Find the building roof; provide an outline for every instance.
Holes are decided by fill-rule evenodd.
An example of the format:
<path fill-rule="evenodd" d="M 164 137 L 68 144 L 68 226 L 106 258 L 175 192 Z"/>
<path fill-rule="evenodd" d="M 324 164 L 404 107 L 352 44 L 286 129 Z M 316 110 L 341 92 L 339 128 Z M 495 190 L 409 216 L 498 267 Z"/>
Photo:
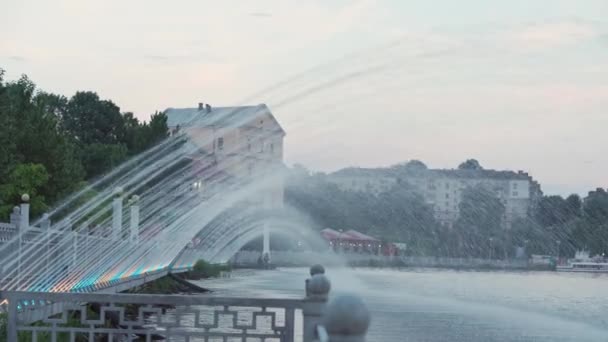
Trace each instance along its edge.
<path fill-rule="evenodd" d="M 260 105 L 248 106 L 220 107 L 198 108 L 167 108 L 164 113 L 167 115 L 167 125 L 170 127 L 186 127 L 207 126 L 230 127 L 239 127 L 250 123 L 257 117 L 261 117 L 267 115 L 271 117 L 275 122 L 279 130 L 284 134 L 284 131 L 276 119 L 272 114 L 269 108 L 264 104 L 258 104 Z"/>
<path fill-rule="evenodd" d="M 440 177 L 449 178 L 472 179 L 507 179 L 532 180 L 528 173 L 522 172 L 489 170 L 485 169 L 481 170 L 442 169 L 434 169 L 418 170 L 409 172 L 406 170 L 401 170 L 393 168 L 367 168 L 349 167 L 331 173 L 330 176 L 349 177 L 382 177 L 407 178 Z"/>
<path fill-rule="evenodd" d="M 337 239 L 341 234 L 341 233 L 337 231 L 330 228 L 325 228 L 320 232 L 323 237 L 329 240 Z"/>
<path fill-rule="evenodd" d="M 375 242 L 380 241 L 375 238 L 359 232 L 354 230 L 349 230 L 345 232 L 341 232 L 334 230 L 330 228 L 326 228 L 320 231 L 322 237 L 328 240 L 336 240 L 338 239 L 343 240 L 356 241 Z"/>
<path fill-rule="evenodd" d="M 385 168 L 369 168 L 351 167 L 347 167 L 349 168 L 344 168 L 336 171 L 330 174 L 332 176 L 357 177 L 373 176 L 378 177 L 384 176 L 385 177 L 397 177 L 397 173 L 393 169 Z"/>
<path fill-rule="evenodd" d="M 379 241 L 379 240 L 375 238 L 365 234 L 359 232 L 354 230 L 348 230 L 342 235 L 345 235 L 355 240 L 366 241 Z"/>

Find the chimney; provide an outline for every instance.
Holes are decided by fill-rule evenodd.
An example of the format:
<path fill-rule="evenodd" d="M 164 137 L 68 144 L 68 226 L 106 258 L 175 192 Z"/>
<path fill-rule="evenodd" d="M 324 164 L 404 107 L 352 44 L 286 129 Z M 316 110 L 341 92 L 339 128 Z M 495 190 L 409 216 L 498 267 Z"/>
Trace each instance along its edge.
<path fill-rule="evenodd" d="M 205 107 L 206 112 L 209 113 L 211 112 L 211 106 L 208 104 L 206 104 Z"/>
<path fill-rule="evenodd" d="M 200 110 L 198 111 L 203 110 L 204 106 L 204 104 L 199 102 L 198 105 L 198 110 Z"/>

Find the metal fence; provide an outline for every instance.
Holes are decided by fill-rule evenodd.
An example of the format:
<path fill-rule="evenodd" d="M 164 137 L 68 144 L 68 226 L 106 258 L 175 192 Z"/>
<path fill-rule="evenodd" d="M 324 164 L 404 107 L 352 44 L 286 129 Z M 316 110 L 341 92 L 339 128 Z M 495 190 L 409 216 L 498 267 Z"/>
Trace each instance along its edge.
<path fill-rule="evenodd" d="M 37 341 L 44 340 L 95 341 L 101 339 L 109 341 L 152 341 L 156 340 L 177 341 L 267 341 L 287 342 L 317 340 L 317 332 L 321 331 L 331 337 L 333 331 L 342 334 L 349 331 L 348 327 L 358 327 L 355 331 L 365 333 L 368 322 L 353 321 L 348 319 L 349 312 L 367 310 L 359 307 L 356 300 L 342 300 L 333 311 L 333 317 L 327 322 L 338 322 L 338 329 L 323 326 L 323 317 L 330 288 L 329 281 L 318 267 L 311 269 L 311 277 L 306 283 L 306 296 L 301 299 L 268 299 L 221 297 L 197 295 L 102 294 L 98 293 L 59 293 L 3 292 L 2 296 L 8 300 L 8 341 L 27 340 Z M 344 341 L 363 341 L 359 335 L 358 339 L 340 339 Z M 352 306 L 342 310 L 345 304 Z M 336 321 L 336 316 L 345 317 Z"/>

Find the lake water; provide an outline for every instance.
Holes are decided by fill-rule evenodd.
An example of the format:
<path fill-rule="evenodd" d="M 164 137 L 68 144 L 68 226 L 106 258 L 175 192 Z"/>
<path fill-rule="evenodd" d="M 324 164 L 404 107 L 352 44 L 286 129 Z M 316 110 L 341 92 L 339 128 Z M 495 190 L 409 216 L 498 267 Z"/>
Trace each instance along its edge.
<path fill-rule="evenodd" d="M 327 270 L 326 274 L 332 282 L 332 293 L 354 293 L 363 298 L 372 313 L 372 321 L 367 341 L 472 341 L 608 341 L 608 275 L 572 273 L 540 272 L 458 271 L 430 269 L 405 270 L 336 268 Z M 303 295 L 304 280 L 308 277 L 308 270 L 303 268 L 287 268 L 269 271 L 234 271 L 232 278 L 217 279 L 198 283 L 214 290 L 214 296 L 238 296 L 298 298 Z"/>

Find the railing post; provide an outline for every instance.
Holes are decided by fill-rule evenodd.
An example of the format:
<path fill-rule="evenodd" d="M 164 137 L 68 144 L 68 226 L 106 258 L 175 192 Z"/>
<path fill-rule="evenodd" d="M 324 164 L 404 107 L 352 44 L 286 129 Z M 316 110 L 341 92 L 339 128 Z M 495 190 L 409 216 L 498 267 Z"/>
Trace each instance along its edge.
<path fill-rule="evenodd" d="M 322 266 L 318 265 L 314 265 L 310 270 L 312 277 L 306 281 L 306 298 L 302 306 L 303 322 L 303 342 L 311 342 L 315 340 L 317 326 L 320 322 L 327 300 L 331 286 L 330 282 L 324 274 L 324 270 Z"/>
<path fill-rule="evenodd" d="M 48 213 L 44 213 L 41 220 L 40 225 L 41 230 L 43 230 L 42 234 L 44 234 L 45 238 L 45 244 L 46 252 L 45 265 L 46 269 L 49 269 L 49 261 L 50 257 L 49 253 L 50 249 L 50 234 L 51 222 Z"/>
<path fill-rule="evenodd" d="M 29 216 L 30 206 L 29 202 L 30 198 L 28 194 L 23 194 L 21 197 L 22 202 L 20 206 L 20 214 L 19 230 L 21 231 L 29 228 Z"/>
<path fill-rule="evenodd" d="M 10 215 L 10 224 L 15 226 L 15 227 L 18 231 L 21 218 L 20 220 L 20 210 L 21 210 L 19 206 L 15 206 L 13 209 L 12 213 Z"/>
<path fill-rule="evenodd" d="M 121 239 L 122 223 L 122 215 L 123 203 L 122 194 L 123 190 L 121 187 L 117 187 L 114 191 L 113 207 L 112 224 L 112 239 L 117 240 Z"/>
<path fill-rule="evenodd" d="M 130 208 L 130 241 L 133 243 L 137 243 L 139 239 L 139 218 L 140 210 L 138 200 L 139 202 L 139 195 L 133 195 L 130 200 L 131 205 Z"/>
<path fill-rule="evenodd" d="M 22 202 L 20 206 L 20 218 L 17 232 L 18 236 L 18 280 L 17 284 L 20 285 L 22 278 L 22 257 L 23 237 L 23 233 L 28 230 L 29 226 L 29 216 L 30 206 L 29 202 L 30 198 L 28 194 L 23 194 L 21 197 Z"/>
<path fill-rule="evenodd" d="M 321 324 L 317 328 L 318 342 L 365 342 L 366 335 L 371 319 L 369 311 L 364 303 L 359 297 L 351 295 L 343 295 L 337 297 L 330 302 L 327 306 L 321 320 Z"/>
<path fill-rule="evenodd" d="M 8 302 L 7 335 L 7 341 L 17 341 L 17 321 L 18 317 L 17 308 L 18 302 L 13 297 L 12 299 L 9 295 Z"/>

